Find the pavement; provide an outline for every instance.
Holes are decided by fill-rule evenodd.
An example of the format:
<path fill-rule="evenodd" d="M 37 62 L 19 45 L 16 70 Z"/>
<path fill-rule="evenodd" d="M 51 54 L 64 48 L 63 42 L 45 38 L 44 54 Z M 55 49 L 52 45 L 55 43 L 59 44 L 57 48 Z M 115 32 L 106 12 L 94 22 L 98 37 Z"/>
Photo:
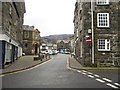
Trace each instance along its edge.
<path fill-rule="evenodd" d="M 116 70 L 120 69 L 120 68 L 116 67 L 85 67 L 84 65 L 84 67 L 73 57 L 69 57 L 69 67 L 75 69 L 82 70 L 80 69 L 85 70 Z"/>
<path fill-rule="evenodd" d="M 30 68 L 31 68 L 44 62 L 48 60 L 50 60 L 50 59 L 48 56 L 47 59 L 45 57 L 42 61 L 40 60 L 34 60 L 34 57 L 38 57 L 34 55 L 25 55 L 27 56 L 23 56 L 21 57 L 13 63 L 5 66 L 5 68 L 1 70 L 3 72 L 0 72 L 0 74 L 5 74 L 19 71 L 24 70 Z"/>

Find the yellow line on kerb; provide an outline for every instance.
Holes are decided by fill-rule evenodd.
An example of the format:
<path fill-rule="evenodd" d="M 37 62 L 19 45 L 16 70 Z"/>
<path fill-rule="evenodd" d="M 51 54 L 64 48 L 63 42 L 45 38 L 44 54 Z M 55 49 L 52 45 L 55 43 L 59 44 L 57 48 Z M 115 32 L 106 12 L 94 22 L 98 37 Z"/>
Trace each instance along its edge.
<path fill-rule="evenodd" d="M 40 66 L 52 60 L 47 60 L 49 61 L 46 61 L 40 64 L 33 67 L 27 69 L 14 72 L 12 72 L 5 74 L 0 75 L 0 77 L 6 76 L 7 75 L 16 74 L 21 72 L 25 72 L 26 71 L 31 70 Z"/>

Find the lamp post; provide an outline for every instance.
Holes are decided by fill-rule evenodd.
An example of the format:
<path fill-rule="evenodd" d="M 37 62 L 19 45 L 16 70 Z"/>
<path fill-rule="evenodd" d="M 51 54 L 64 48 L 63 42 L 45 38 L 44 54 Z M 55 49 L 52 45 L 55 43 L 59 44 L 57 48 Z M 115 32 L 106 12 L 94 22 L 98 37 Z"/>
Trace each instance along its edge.
<path fill-rule="evenodd" d="M 92 64 L 96 63 L 94 61 L 94 35 L 93 22 L 93 0 L 91 0 L 91 17 L 92 21 L 91 25 L 92 35 Z"/>

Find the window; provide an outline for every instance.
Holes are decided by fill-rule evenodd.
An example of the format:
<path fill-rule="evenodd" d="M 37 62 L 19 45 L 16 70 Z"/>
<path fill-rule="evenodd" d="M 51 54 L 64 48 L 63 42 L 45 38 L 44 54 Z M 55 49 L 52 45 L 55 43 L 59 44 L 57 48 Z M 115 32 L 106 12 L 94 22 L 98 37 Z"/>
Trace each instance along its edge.
<path fill-rule="evenodd" d="M 98 51 L 110 51 L 110 40 L 108 39 L 98 39 Z"/>
<path fill-rule="evenodd" d="M 97 16 L 97 27 L 109 27 L 109 13 L 98 13 Z"/>
<path fill-rule="evenodd" d="M 97 0 L 96 4 L 97 2 L 97 5 L 108 5 L 109 4 L 109 0 Z"/>
<path fill-rule="evenodd" d="M 29 32 L 25 31 L 24 34 L 24 38 L 27 39 L 29 38 Z"/>

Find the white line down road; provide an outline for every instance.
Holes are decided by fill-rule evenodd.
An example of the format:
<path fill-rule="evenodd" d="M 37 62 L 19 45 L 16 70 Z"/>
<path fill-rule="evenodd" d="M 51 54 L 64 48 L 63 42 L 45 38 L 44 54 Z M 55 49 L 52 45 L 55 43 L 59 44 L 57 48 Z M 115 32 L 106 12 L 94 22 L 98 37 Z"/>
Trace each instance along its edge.
<path fill-rule="evenodd" d="M 87 75 L 89 76 L 88 77 L 93 78 L 95 77 L 91 75 Z"/>
<path fill-rule="evenodd" d="M 118 89 L 116 88 L 119 88 L 109 83 L 105 84 L 113 88 L 114 88 Z"/>
<path fill-rule="evenodd" d="M 113 83 L 116 85 L 120 87 L 120 84 L 118 83 Z"/>
<path fill-rule="evenodd" d="M 100 79 L 95 79 L 98 81 L 102 83 L 104 83 L 106 82 Z"/>
<path fill-rule="evenodd" d="M 112 82 L 112 80 L 105 78 L 102 79 L 109 82 Z"/>
<path fill-rule="evenodd" d="M 80 73 L 82 71 L 78 70 L 76 71 Z"/>
<path fill-rule="evenodd" d="M 88 72 L 88 74 L 92 74 L 94 73 Z"/>
<path fill-rule="evenodd" d="M 96 77 L 100 77 L 100 76 L 95 74 L 94 76 Z"/>
<path fill-rule="evenodd" d="M 69 65 L 67 65 L 71 70 L 76 71 L 79 73 L 84 74 L 82 75 L 86 75 L 91 78 L 96 80 L 97 81 L 101 83 L 103 83 L 110 87 L 115 88 L 117 88 L 120 87 L 120 84 L 118 83 L 113 83 L 112 80 L 106 78 L 102 78 L 102 77 L 96 74 L 83 70 L 79 70 L 70 68 Z M 68 64 L 69 64 L 68 60 L 67 63 Z M 108 84 L 108 82 L 109 82 L 109 83 Z M 119 87 L 117 87 L 117 86 L 118 86 Z"/>

